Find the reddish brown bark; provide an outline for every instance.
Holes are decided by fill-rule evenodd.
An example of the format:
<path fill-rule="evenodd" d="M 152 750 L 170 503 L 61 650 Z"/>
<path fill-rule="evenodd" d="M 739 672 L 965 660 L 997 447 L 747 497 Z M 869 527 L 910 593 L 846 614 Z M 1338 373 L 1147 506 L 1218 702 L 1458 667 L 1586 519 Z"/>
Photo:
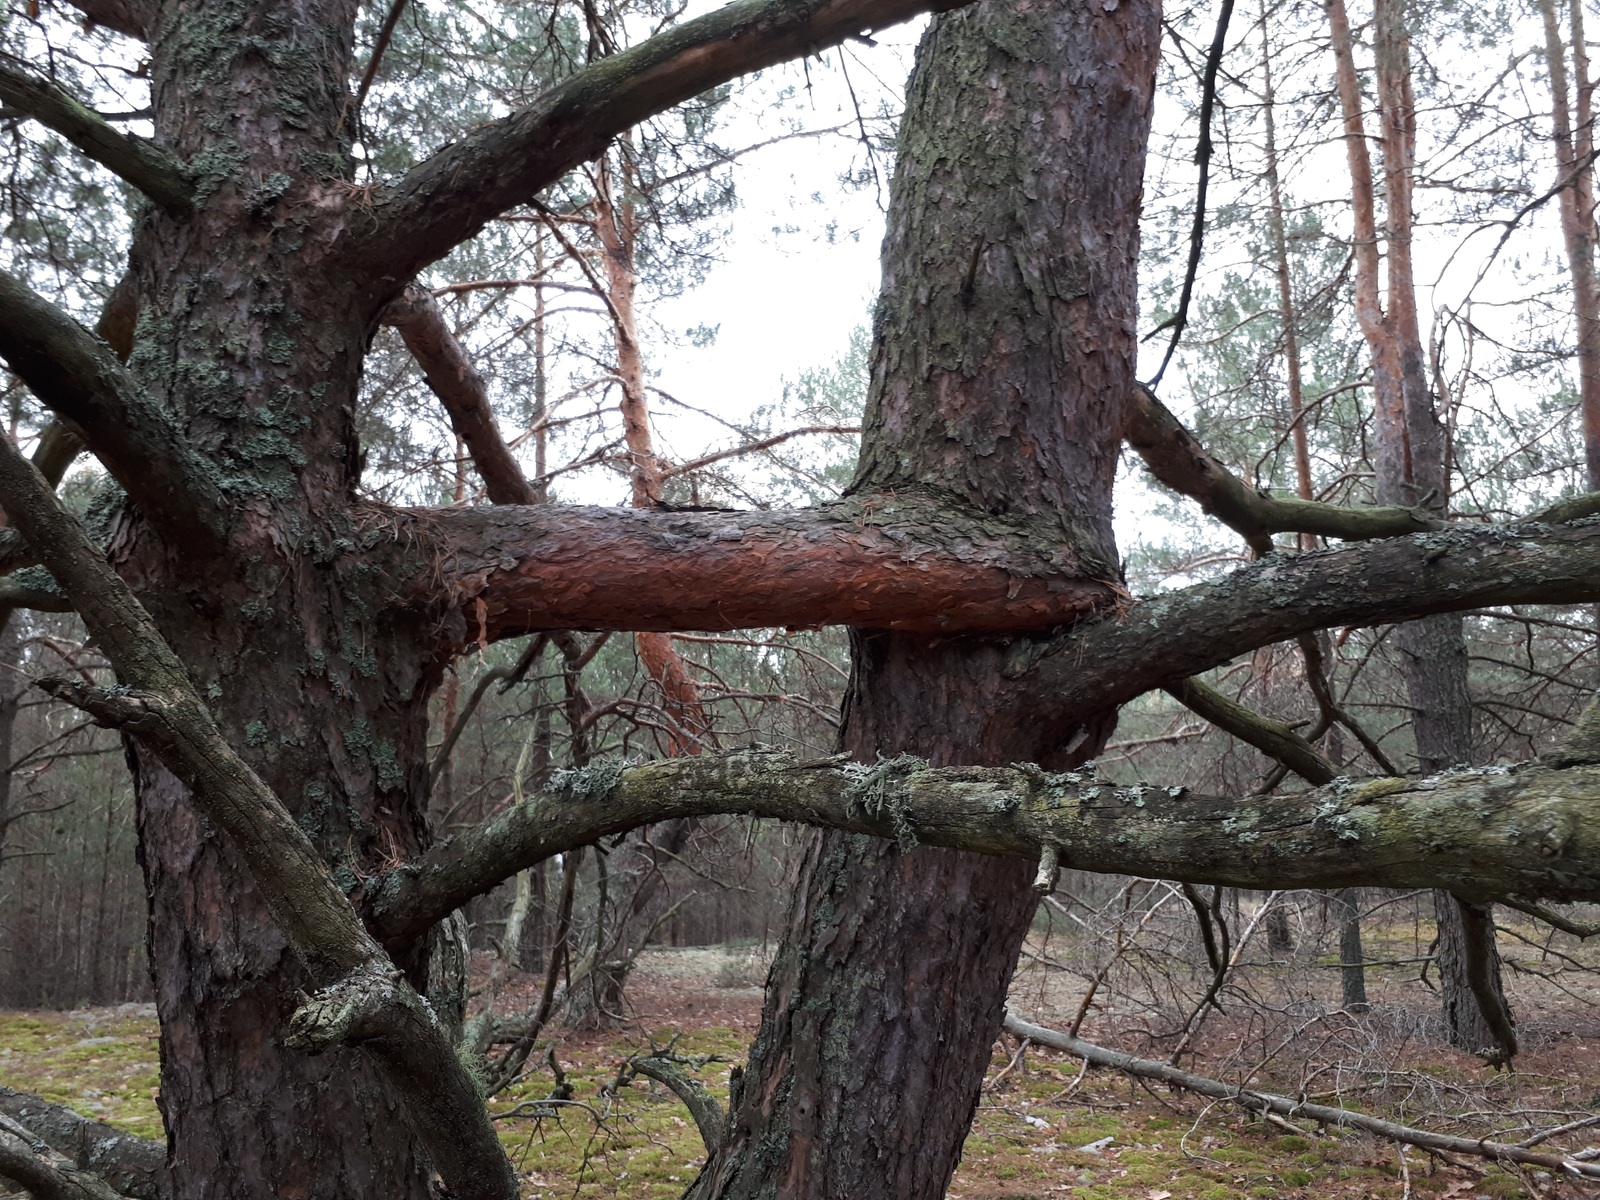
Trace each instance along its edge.
<path fill-rule="evenodd" d="M 436 605 L 441 581 L 460 605 L 457 635 L 463 645 L 541 629 L 570 628 L 660 631 L 835 624 L 940 633 L 1041 629 L 1063 624 L 1113 601 L 1117 588 L 1086 577 L 1075 547 L 1062 539 L 1061 524 L 1031 518 L 997 522 L 963 507 L 943 507 L 920 497 L 872 497 L 801 511 L 707 513 L 540 506 L 371 514 L 374 527 L 396 526 L 401 546 L 432 545 L 433 564 L 402 582 L 419 608 Z"/>

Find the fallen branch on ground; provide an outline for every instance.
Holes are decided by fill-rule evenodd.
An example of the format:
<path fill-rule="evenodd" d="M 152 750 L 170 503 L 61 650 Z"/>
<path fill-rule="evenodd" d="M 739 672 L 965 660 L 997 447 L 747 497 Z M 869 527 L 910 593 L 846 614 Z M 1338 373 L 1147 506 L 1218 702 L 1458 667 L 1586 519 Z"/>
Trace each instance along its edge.
<path fill-rule="evenodd" d="M 1162 1062 L 1136 1057 L 1007 1015 L 1003 1024 L 1007 1032 L 1073 1055 L 1094 1064 L 1136 1077 L 1158 1081 L 1219 1100 L 1233 1103 L 1258 1114 L 1314 1121 L 1324 1125 L 1361 1130 L 1379 1137 L 1441 1153 L 1467 1155 L 1537 1167 L 1562 1176 L 1600 1180 L 1600 1163 L 1581 1161 L 1565 1155 L 1539 1152 L 1524 1146 L 1431 1132 L 1406 1126 L 1353 1111 L 1296 1100 L 1195 1075 Z"/>

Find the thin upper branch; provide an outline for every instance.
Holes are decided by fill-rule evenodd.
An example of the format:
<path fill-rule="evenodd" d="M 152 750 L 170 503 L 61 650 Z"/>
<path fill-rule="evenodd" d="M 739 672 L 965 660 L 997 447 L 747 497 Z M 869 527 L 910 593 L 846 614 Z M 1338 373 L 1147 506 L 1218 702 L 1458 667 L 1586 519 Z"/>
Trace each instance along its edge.
<path fill-rule="evenodd" d="M 1244 484 L 1204 447 L 1146 387 L 1135 387 L 1125 410 L 1124 440 L 1139 453 L 1153 475 L 1166 486 L 1201 503 L 1202 509 L 1242 535 L 1258 554 L 1273 551 L 1272 534 L 1283 532 L 1307 533 L 1348 540 L 1390 537 L 1442 528 L 1443 522 L 1421 509 L 1398 507 L 1348 507 L 1289 497 L 1276 498 Z"/>
<path fill-rule="evenodd" d="M 793 58 L 816 53 L 859 34 L 893 25 L 925 12 L 958 7 L 952 0 L 740 0 L 680 25 L 581 70 L 527 106 L 433 155 L 375 198 L 373 228 L 351 240 L 350 268 L 373 279 L 375 298 L 382 299 L 506 210 L 528 202 L 579 164 L 599 154 L 614 137 L 643 120 L 739 76 Z"/>
<path fill-rule="evenodd" d="M 918 842 L 1038 861 L 1043 847 L 1057 847 L 1061 865 L 1087 870 L 1250 888 L 1439 887 L 1481 900 L 1510 895 L 1600 899 L 1600 765 L 1528 765 L 1455 772 L 1425 779 L 1342 780 L 1306 794 L 1266 797 L 1200 796 L 1181 788 L 1114 787 L 1087 773 L 1048 774 L 1035 767 L 933 768 L 904 758 L 871 770 L 836 759 L 805 763 L 784 752 L 747 751 L 568 772 L 544 793 L 444 842 L 371 886 L 368 919 L 384 939 L 409 937 L 476 895 L 545 858 L 639 826 L 681 817 L 741 813 L 889 837 L 912 833 Z"/>
<path fill-rule="evenodd" d="M 1285 724 L 1266 718 L 1196 679 L 1187 679 L 1167 686 L 1166 691 L 1196 714 L 1222 730 L 1256 748 L 1312 784 L 1321 785 L 1331 782 L 1338 772 L 1312 744 Z"/>
<path fill-rule="evenodd" d="M 229 505 L 208 464 L 184 439 L 167 414 L 147 395 L 106 344 L 10 274 L 0 270 L 0 356 L 44 404 L 66 421 L 141 509 L 164 532 L 190 539 L 197 545 L 214 545 L 220 540 L 229 520 Z"/>
<path fill-rule="evenodd" d="M 424 373 L 428 385 L 446 411 L 455 434 L 462 439 L 485 485 L 490 502 L 497 504 L 533 504 L 539 498 L 501 434 L 489 400 L 487 386 L 462 345 L 453 335 L 436 300 L 425 288 L 412 284 L 380 313 L 380 320 L 396 329 Z"/>
<path fill-rule="evenodd" d="M 193 212 L 193 187 L 183 163 L 146 139 L 118 130 L 104 118 L 52 82 L 17 68 L 5 57 L 0 57 L 0 99 L 61 134 L 86 156 L 112 171 L 175 216 L 186 216 Z"/>

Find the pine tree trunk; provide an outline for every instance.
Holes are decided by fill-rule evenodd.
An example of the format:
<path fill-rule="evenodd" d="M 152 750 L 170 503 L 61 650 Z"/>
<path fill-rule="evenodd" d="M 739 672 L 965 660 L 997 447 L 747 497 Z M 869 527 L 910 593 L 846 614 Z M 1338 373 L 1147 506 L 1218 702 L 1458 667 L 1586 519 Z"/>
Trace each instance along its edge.
<path fill-rule="evenodd" d="M 929 491 L 954 505 L 1034 517 L 1063 531 L 1088 573 L 1115 579 L 1117 558 L 1110 527 L 1110 492 L 1120 433 L 1120 399 L 1132 378 L 1138 205 L 1158 43 L 1159 6 L 1140 0 L 1111 9 L 1090 0 L 989 0 L 933 20 L 910 85 L 890 210 L 858 495 Z M 1018 952 L 1036 907 L 1029 864 L 910 846 L 910 829 L 900 845 L 828 832 L 811 846 L 768 988 L 764 1018 L 721 1147 L 689 1194 L 705 1198 L 873 1196 L 925 1200 L 943 1196 L 972 1116 Z M 853 636 L 853 673 L 841 745 L 864 763 L 908 752 L 943 764 L 1033 761 L 1057 767 L 1084 761 L 1110 736 L 1114 713 L 1088 722 L 1065 743 L 1043 744 L 1036 729 L 992 724 L 993 701 L 1007 692 L 1005 642 L 864 632 Z"/>

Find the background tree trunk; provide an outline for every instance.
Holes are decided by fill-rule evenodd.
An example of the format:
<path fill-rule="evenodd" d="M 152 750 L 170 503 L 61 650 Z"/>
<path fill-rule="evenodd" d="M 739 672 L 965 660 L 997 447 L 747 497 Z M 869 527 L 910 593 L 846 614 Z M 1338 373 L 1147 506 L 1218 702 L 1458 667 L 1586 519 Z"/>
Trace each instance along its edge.
<path fill-rule="evenodd" d="M 1158 5 L 989 1 L 933 20 L 909 86 L 890 212 L 857 495 L 932 492 L 946 504 L 1055 522 L 1091 577 L 1117 577 L 1109 508 L 1124 394 L 1133 377 L 1137 218 L 1160 27 Z M 706 1197 L 873 1195 L 917 1200 L 942 1196 L 957 1162 L 999 1026 L 1010 976 L 1037 902 L 1028 865 L 827 833 L 810 848 L 768 989 L 763 1022 L 721 1147 L 690 1194 Z M 1015 689 L 1006 679 L 1007 643 L 978 637 L 938 641 L 901 633 L 856 633 L 842 746 L 864 762 L 908 752 L 947 765 L 1027 760 L 1061 767 L 1087 760 L 1109 736 L 1115 713 L 1090 719 L 1061 744 L 1022 722 L 997 734 L 987 719 L 996 698 Z"/>

